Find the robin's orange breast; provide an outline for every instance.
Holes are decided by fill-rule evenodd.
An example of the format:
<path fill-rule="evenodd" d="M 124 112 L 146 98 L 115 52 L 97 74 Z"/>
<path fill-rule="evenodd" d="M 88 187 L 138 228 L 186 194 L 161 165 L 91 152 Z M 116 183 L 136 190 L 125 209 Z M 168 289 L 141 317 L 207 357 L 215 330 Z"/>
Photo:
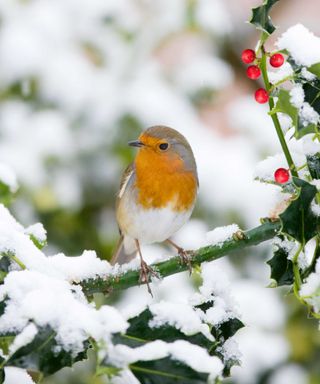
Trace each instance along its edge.
<path fill-rule="evenodd" d="M 178 155 L 172 154 L 160 154 L 148 148 L 142 148 L 137 155 L 135 163 L 136 171 L 136 179 L 135 186 L 137 189 L 137 202 L 146 209 L 155 208 L 162 208 L 170 206 L 172 210 L 178 211 L 184 211 L 190 209 L 193 205 L 196 197 L 197 189 L 197 179 L 195 174 L 191 171 L 185 169 L 184 162 Z"/>

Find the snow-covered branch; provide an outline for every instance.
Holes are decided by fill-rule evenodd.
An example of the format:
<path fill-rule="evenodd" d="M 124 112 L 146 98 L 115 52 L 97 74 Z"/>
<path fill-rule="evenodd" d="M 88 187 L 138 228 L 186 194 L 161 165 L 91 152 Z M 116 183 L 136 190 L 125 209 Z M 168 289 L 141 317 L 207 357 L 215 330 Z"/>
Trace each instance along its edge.
<path fill-rule="evenodd" d="M 199 265 L 204 262 L 214 260 L 224 256 L 232 252 L 251 246 L 259 244 L 276 236 L 280 228 L 280 222 L 268 222 L 245 232 L 235 232 L 234 235 L 221 242 L 194 250 L 191 262 L 193 266 Z M 104 278 L 98 278 L 90 279 L 80 282 L 84 292 L 88 295 L 98 292 L 108 293 L 116 290 L 125 289 L 139 284 L 139 270 L 124 266 L 114 270 L 112 274 Z M 187 264 L 182 264 L 179 255 L 151 266 L 162 277 L 167 276 L 184 271 L 188 269 Z"/>

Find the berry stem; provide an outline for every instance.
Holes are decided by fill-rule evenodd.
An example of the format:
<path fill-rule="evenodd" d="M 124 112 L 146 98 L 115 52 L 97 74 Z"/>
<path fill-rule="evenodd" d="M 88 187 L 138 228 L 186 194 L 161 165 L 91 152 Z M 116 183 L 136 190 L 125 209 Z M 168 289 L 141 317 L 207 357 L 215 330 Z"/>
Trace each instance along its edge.
<path fill-rule="evenodd" d="M 270 92 L 271 92 L 276 88 L 283 83 L 287 81 L 292 80 L 294 79 L 294 75 L 290 75 L 282 79 L 277 82 L 272 84 L 270 87 Z"/>
<path fill-rule="evenodd" d="M 298 174 L 285 139 L 277 114 L 278 113 L 272 113 L 271 116 L 274 125 L 280 142 L 281 146 L 286 158 L 289 168 L 291 172 L 292 176 L 298 177 Z M 270 93 L 272 87 L 269 81 L 267 70 L 267 57 L 263 44 L 261 47 L 262 56 L 261 59 L 260 67 L 262 74 L 263 79 L 265 86 L 265 88 L 269 94 L 269 98 L 268 102 L 270 111 L 274 108 L 274 102 L 273 97 Z"/>

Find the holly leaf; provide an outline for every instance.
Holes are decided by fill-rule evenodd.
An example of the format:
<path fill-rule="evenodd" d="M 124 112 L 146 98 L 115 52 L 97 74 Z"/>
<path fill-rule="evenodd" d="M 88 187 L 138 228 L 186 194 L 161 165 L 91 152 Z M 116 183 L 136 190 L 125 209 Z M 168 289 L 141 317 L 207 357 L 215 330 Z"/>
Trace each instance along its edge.
<path fill-rule="evenodd" d="M 203 347 L 208 348 L 212 347 L 212 342 L 201 333 L 197 333 L 193 335 L 186 335 L 178 329 L 167 324 L 157 327 L 149 327 L 149 322 L 154 317 L 148 308 L 139 315 L 129 320 L 130 325 L 125 335 L 116 335 L 121 338 L 123 343 L 130 346 L 137 346 L 150 341 L 154 341 L 159 339 L 166 342 L 173 342 L 177 340 L 185 340 Z"/>
<path fill-rule="evenodd" d="M 307 163 L 310 174 L 311 175 L 313 179 L 320 179 L 320 152 L 317 153 L 312 155 L 307 155 L 306 157 L 307 159 Z"/>
<path fill-rule="evenodd" d="M 14 352 L 7 361 L 6 365 L 14 366 L 26 369 L 29 369 L 41 372 L 46 376 L 52 374 L 61 369 L 67 366 L 71 366 L 76 362 L 85 359 L 89 343 L 84 346 L 84 350 L 75 354 L 70 351 L 66 351 L 60 346 L 58 344 L 55 339 L 56 333 L 49 326 L 39 329 L 39 331 L 32 341 L 26 345 L 23 346 Z"/>
<path fill-rule="evenodd" d="M 309 103 L 313 108 L 316 112 L 320 114 L 320 80 L 316 79 L 315 81 L 311 82 L 307 82 L 303 84 L 303 88 L 305 96 L 305 101 Z"/>
<path fill-rule="evenodd" d="M 9 186 L 5 184 L 0 181 L 0 203 L 5 204 L 3 205 L 8 205 L 10 202 L 12 197 L 12 193 Z"/>
<path fill-rule="evenodd" d="M 240 329 L 244 327 L 244 325 L 240 320 L 236 318 L 233 318 L 219 325 L 218 328 L 220 333 L 220 337 L 222 335 L 224 339 L 225 340 L 226 340 L 231 337 Z"/>
<path fill-rule="evenodd" d="M 288 259 L 288 250 L 278 244 L 273 252 L 273 257 L 269 260 L 267 262 L 271 269 L 271 277 L 277 284 L 277 286 L 290 285 L 294 282 L 294 278 L 293 267 L 292 261 Z"/>
<path fill-rule="evenodd" d="M 270 115 L 281 112 L 282 113 L 287 114 L 292 120 L 293 126 L 297 128 L 298 126 L 298 122 L 299 118 L 298 113 L 298 109 L 292 105 L 291 101 L 290 100 L 290 96 L 289 91 L 288 91 L 284 89 L 280 89 L 277 95 L 278 99 L 276 104 L 274 108 L 270 111 Z"/>
<path fill-rule="evenodd" d="M 271 35 L 275 30 L 276 29 L 271 20 L 269 13 L 274 4 L 278 2 L 280 0 L 264 0 L 263 4 L 260 6 L 252 9 L 252 16 L 250 20 L 249 21 L 250 23 L 256 26 L 256 28 L 264 32 L 268 35 Z"/>
<path fill-rule="evenodd" d="M 317 63 L 307 68 L 309 72 L 313 73 L 315 75 L 319 78 L 320 78 L 320 63 Z"/>
<path fill-rule="evenodd" d="M 139 361 L 131 365 L 129 367 L 141 384 L 175 384 L 179 382 L 189 384 L 206 384 L 208 379 L 208 374 L 195 371 L 185 364 L 167 357 L 166 358 L 149 361 Z"/>
<path fill-rule="evenodd" d="M 310 124 L 307 126 L 303 126 L 299 118 L 299 111 L 291 102 L 291 97 L 289 91 L 284 89 L 280 89 L 277 95 L 278 99 L 276 104 L 274 108 L 269 112 L 270 115 L 281 112 L 288 115 L 292 120 L 292 124 L 295 128 L 295 132 L 294 137 L 299 138 L 307 134 L 315 131 L 315 124 Z"/>
<path fill-rule="evenodd" d="M 158 340 L 169 343 L 181 340 L 184 340 L 206 350 L 209 355 L 218 357 L 224 363 L 223 375 L 227 376 L 230 372 L 231 367 L 239 363 L 236 357 L 229 357 L 224 355 L 223 350 L 223 346 L 225 341 L 236 333 L 243 325 L 241 321 L 236 318 L 232 318 L 214 326 L 209 324 L 208 330 L 215 339 L 211 340 L 200 332 L 191 335 L 187 335 L 173 325 L 164 323 L 156 327 L 151 327 L 150 323 L 153 319 L 153 313 L 147 308 L 138 315 L 129 320 L 129 326 L 125 334 L 117 334 L 113 336 L 113 344 L 124 344 L 132 348 L 136 348 Z M 147 361 L 136 361 L 129 366 L 133 374 L 141 383 L 156 384 L 169 384 L 179 382 L 194 384 L 206 383 L 208 379 L 208 373 L 200 372 L 195 370 L 185 362 L 180 361 L 169 356 Z M 204 319 L 205 312 L 214 306 L 214 298 L 194 307 L 200 318 Z M 98 370 L 102 372 L 108 372 L 111 365 L 107 356 Z M 202 321 L 204 326 L 206 325 L 203 319 Z M 203 311 L 203 316 L 199 315 Z"/>
<path fill-rule="evenodd" d="M 5 373 L 4 369 L 1 369 L 0 372 L 0 384 L 3 384 L 5 380 Z"/>
<path fill-rule="evenodd" d="M 309 240 L 315 236 L 317 232 L 319 224 L 319 218 L 314 215 L 310 206 L 317 192 L 316 187 L 301 179 L 294 177 L 293 176 L 292 181 L 296 189 L 296 196 L 289 206 L 280 216 L 282 224 L 282 232 L 292 237 L 301 243 L 305 244 Z"/>

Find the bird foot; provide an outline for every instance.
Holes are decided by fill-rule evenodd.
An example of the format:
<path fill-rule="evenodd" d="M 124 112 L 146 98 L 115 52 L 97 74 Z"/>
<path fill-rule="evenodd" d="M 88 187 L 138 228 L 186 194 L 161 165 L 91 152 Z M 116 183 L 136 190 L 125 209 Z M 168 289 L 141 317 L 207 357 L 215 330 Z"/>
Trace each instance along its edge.
<path fill-rule="evenodd" d="M 189 251 L 182 249 L 184 248 L 178 247 L 177 250 L 178 250 L 178 254 L 181 260 L 181 263 L 187 265 L 190 274 L 191 276 L 192 270 L 192 264 L 191 262 L 193 254 L 193 251 Z"/>
<path fill-rule="evenodd" d="M 150 284 L 150 281 L 151 277 L 155 277 L 159 279 L 160 278 L 158 274 L 144 261 L 142 259 L 141 264 L 140 275 L 139 279 L 139 283 L 145 283 L 147 286 L 148 291 L 153 298 L 153 296 L 152 291 L 149 282 Z"/>

